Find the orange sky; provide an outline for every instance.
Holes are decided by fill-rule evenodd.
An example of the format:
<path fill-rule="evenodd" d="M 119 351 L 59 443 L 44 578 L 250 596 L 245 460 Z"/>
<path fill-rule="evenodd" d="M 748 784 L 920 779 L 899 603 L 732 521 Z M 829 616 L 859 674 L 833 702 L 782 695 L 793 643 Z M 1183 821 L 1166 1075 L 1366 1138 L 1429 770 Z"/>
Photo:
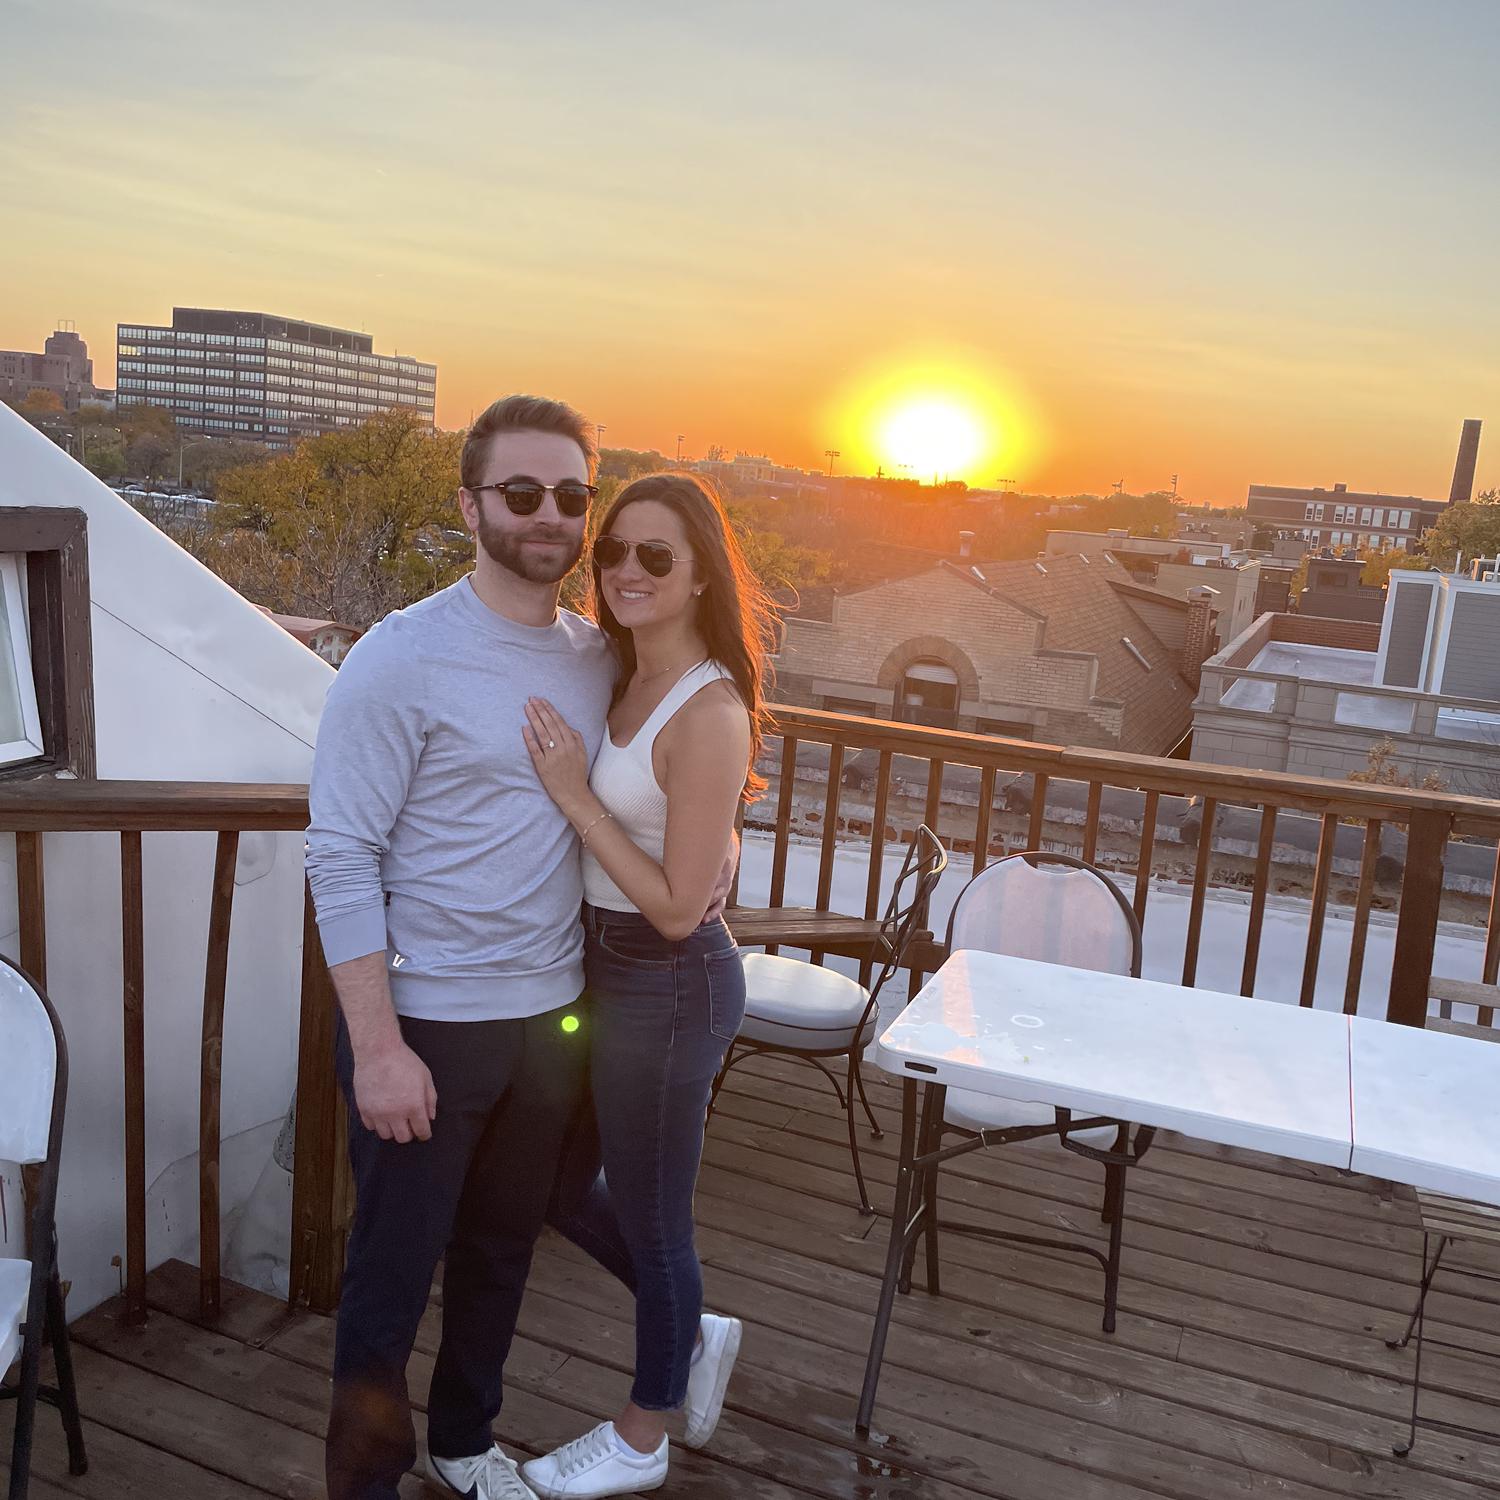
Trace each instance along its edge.
<path fill-rule="evenodd" d="M 59 318 L 73 318 L 109 382 L 116 321 L 169 319 L 173 303 L 262 310 L 369 330 L 377 344 L 437 362 L 439 422 L 456 427 L 492 396 L 521 388 L 567 397 L 607 427 L 606 442 L 700 455 L 713 443 L 819 468 L 836 447 L 841 471 L 873 468 L 876 396 L 964 394 L 992 441 L 962 478 L 1049 490 L 1178 487 L 1190 499 L 1236 503 L 1252 480 L 1445 495 L 1461 419 L 1500 416 L 1500 300 L 1495 297 L 1500 128 L 1488 63 L 1500 38 L 1500 6 L 1367 0 L 1204 5 L 1185 0 L 895 3 L 558 3 L 523 19 L 476 0 L 215 6 L 196 0 L 10 0 L 0 50 L 0 347 L 37 348 Z M 1481 445 L 1480 484 L 1500 485 L 1500 433 Z"/>

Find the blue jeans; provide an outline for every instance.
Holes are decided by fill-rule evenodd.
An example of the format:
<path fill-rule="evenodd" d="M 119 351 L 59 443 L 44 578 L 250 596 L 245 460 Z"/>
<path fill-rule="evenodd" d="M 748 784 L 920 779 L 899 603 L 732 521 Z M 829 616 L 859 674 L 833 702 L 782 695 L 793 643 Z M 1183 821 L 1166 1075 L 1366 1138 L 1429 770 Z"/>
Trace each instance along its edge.
<path fill-rule="evenodd" d="M 745 985 L 740 954 L 723 919 L 707 922 L 679 943 L 663 939 L 643 916 L 584 906 L 592 1110 L 587 1112 L 566 1152 L 550 1221 L 628 1286 L 636 1296 L 636 1367 L 631 1399 L 641 1409 L 667 1411 L 682 1406 L 702 1308 L 702 1278 L 694 1244 L 692 1204 L 712 1082 L 744 1017 Z"/>

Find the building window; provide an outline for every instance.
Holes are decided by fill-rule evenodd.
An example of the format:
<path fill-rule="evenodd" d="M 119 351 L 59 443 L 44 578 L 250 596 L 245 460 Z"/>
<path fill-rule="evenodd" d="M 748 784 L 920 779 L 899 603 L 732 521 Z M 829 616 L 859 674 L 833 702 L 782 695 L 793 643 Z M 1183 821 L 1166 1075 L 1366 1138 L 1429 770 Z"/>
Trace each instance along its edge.
<path fill-rule="evenodd" d="M 938 727 L 955 727 L 960 696 L 957 675 L 947 664 L 934 660 L 920 660 L 908 665 L 897 695 L 896 708 L 898 720 Z"/>
<path fill-rule="evenodd" d="M 94 778 L 93 676 L 85 514 L 81 510 L 59 507 L 9 507 L 0 510 L 0 730 L 0 779 L 16 779 L 67 772 L 81 779 Z"/>
<path fill-rule="evenodd" d="M 42 758 L 44 751 L 32 662 L 30 636 L 21 582 L 21 559 L 14 554 L 0 555 L 0 767 Z"/>

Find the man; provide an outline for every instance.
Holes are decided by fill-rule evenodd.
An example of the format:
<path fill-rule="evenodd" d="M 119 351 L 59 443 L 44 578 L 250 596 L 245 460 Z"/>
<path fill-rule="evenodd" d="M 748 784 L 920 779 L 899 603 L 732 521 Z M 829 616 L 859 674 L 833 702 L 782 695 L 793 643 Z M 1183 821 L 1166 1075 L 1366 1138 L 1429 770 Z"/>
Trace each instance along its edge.
<path fill-rule="evenodd" d="M 490 406 L 468 432 L 461 459 L 461 512 L 478 545 L 472 575 L 380 623 L 351 650 L 327 696 L 311 780 L 308 868 L 324 949 L 342 1012 L 336 1066 L 350 1106 L 350 1151 L 357 1201 L 339 1312 L 326 1460 L 330 1500 L 391 1500 L 416 1455 L 405 1372 L 438 1261 L 444 1261 L 442 1333 L 428 1403 L 428 1473 L 465 1500 L 523 1500 L 533 1494 L 490 1435 L 533 1247 L 544 1220 L 564 1139 L 578 1115 L 585 1085 L 580 871 L 576 836 L 538 781 L 522 738 L 526 698 L 545 695 L 597 751 L 616 670 L 602 633 L 557 604 L 560 583 L 582 554 L 595 460 L 589 424 L 565 404 L 513 396 Z"/>

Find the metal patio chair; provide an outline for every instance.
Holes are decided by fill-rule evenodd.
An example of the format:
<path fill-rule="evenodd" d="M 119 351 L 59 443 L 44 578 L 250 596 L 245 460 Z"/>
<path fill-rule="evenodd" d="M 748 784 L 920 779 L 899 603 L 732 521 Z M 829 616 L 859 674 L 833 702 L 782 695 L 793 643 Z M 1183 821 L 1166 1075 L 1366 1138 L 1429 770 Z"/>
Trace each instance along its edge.
<path fill-rule="evenodd" d="M 1133 909 L 1113 881 L 1096 867 L 1068 854 L 1029 850 L 1002 858 L 973 877 L 960 893 L 950 917 L 947 938 L 948 953 L 968 949 L 1139 977 L 1142 963 L 1141 931 Z M 1101 1217 L 1110 1229 L 1108 1254 L 1082 1243 L 938 1221 L 937 1167 L 924 1172 L 921 1186 L 927 1205 L 925 1241 L 929 1292 L 939 1292 L 940 1232 L 949 1229 L 997 1241 L 1089 1255 L 1099 1261 L 1105 1275 L 1104 1330 L 1112 1333 L 1115 1324 L 1127 1171 L 1149 1149 L 1155 1131 L 1125 1122 L 1094 1117 L 1076 1121 L 1067 1110 L 950 1088 L 946 1091 L 941 1119 L 923 1119 L 918 1155 L 939 1149 L 947 1136 L 961 1136 L 973 1149 L 1037 1141 L 1102 1164 L 1105 1178 Z M 900 1287 L 909 1291 L 916 1241 L 908 1251 Z"/>
<path fill-rule="evenodd" d="M 0 956 L 0 1158 L 36 1168 L 27 1219 L 30 1260 L 0 1259 L 0 1377 L 20 1351 L 17 1384 L 0 1386 L 0 1397 L 17 1401 L 8 1500 L 25 1500 L 28 1487 L 35 1412 L 39 1399 L 57 1407 L 61 1413 L 72 1475 L 84 1475 L 87 1465 L 56 1255 L 55 1209 L 67 1087 L 67 1051 L 61 1024 L 47 996 L 16 966 Z M 56 1388 L 40 1385 L 40 1368 L 43 1339 L 52 1344 L 57 1378 Z"/>
<path fill-rule="evenodd" d="M 881 923 L 872 958 L 879 970 L 869 988 L 840 973 L 799 959 L 756 953 L 745 955 L 746 1009 L 741 1028 L 716 1078 L 710 1100 L 710 1113 L 729 1071 L 750 1057 L 772 1055 L 796 1058 L 817 1067 L 832 1084 L 847 1118 L 849 1143 L 862 1213 L 873 1214 L 864 1179 L 855 1120 L 856 1094 L 876 1139 L 883 1134 L 867 1099 L 861 1071 L 861 1056 L 874 1038 L 881 990 L 900 969 L 912 939 L 922 930 L 933 891 L 947 866 L 947 853 L 935 834 L 924 824 L 917 829 L 908 848 Z M 845 1058 L 843 1086 L 823 1060 Z"/>

